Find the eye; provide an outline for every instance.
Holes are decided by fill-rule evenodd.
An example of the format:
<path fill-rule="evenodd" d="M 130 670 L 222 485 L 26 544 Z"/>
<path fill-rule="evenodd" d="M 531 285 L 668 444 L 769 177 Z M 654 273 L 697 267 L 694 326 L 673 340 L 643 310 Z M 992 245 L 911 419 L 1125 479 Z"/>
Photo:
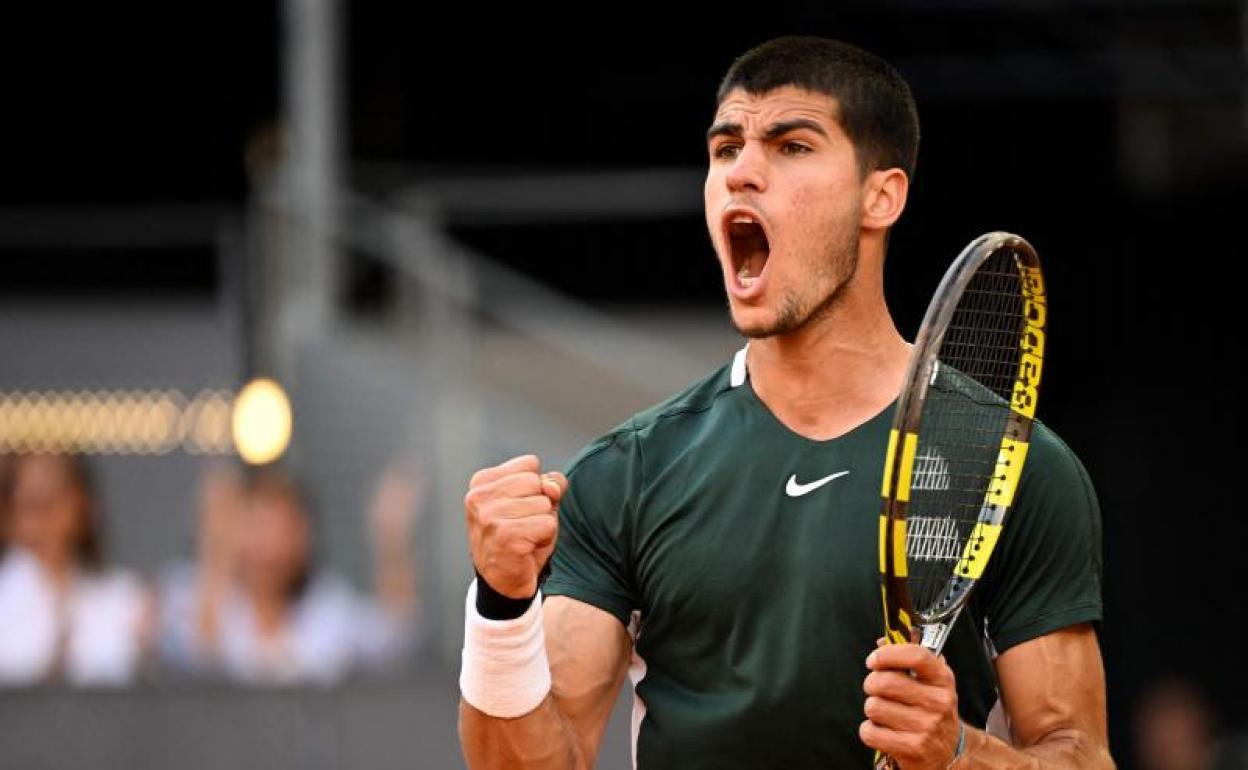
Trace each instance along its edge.
<path fill-rule="evenodd" d="M 729 142 L 724 142 L 712 148 L 711 153 L 713 158 L 719 160 L 730 160 L 734 158 L 739 154 L 740 146 L 737 144 Z"/>
<path fill-rule="evenodd" d="M 795 141 L 787 141 L 782 145 L 780 150 L 782 154 L 792 156 L 803 155 L 812 152 L 812 148 L 803 143 Z"/>

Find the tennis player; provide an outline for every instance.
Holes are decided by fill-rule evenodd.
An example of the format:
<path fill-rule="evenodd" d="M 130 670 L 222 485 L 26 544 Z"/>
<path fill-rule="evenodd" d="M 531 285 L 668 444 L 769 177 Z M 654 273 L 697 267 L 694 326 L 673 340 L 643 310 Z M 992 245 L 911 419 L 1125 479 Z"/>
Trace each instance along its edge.
<path fill-rule="evenodd" d="M 731 363 L 668 401 L 636 416 L 586 447 L 564 476 L 526 455 L 474 474 L 465 502 L 471 554 L 478 576 L 469 591 L 461 683 L 461 741 L 470 768 L 571 768 L 592 767 L 619 687 L 627 673 L 634 687 L 633 760 L 640 769 L 869 768 L 875 748 L 894 756 L 904 768 L 1113 767 L 1107 746 L 1103 667 L 1094 626 L 1101 618 L 1099 513 L 1090 481 L 1077 459 L 1052 431 L 1038 423 L 1018 498 L 992 564 L 940 658 L 915 645 L 876 646 L 882 627 L 878 564 L 880 480 L 892 413 L 911 351 L 884 304 L 882 271 L 888 232 L 904 210 L 918 146 L 917 112 L 907 85 L 888 63 L 851 45 L 818 39 L 782 37 L 747 52 L 725 74 L 707 139 L 706 218 L 736 328 L 750 341 Z M 995 735 L 985 730 L 997 701 Z M 939 468 L 925 477 L 941 484 Z"/>

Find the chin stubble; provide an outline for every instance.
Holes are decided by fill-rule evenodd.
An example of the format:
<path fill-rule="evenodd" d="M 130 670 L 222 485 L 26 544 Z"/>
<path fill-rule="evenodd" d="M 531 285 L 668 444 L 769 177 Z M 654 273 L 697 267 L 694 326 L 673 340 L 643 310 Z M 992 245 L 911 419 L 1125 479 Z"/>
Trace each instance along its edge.
<path fill-rule="evenodd" d="M 846 240 L 824 265 L 831 270 L 832 289 L 828 294 L 813 301 L 804 302 L 797 290 L 790 291 L 781 298 L 775 322 L 767 326 L 743 327 L 733 320 L 734 327 L 741 335 L 751 339 L 760 339 L 774 336 L 791 334 L 826 317 L 844 296 L 844 291 L 852 282 L 856 274 L 858 264 L 859 234 L 852 230 Z M 825 280 L 818 280 L 818 284 L 825 285 Z"/>

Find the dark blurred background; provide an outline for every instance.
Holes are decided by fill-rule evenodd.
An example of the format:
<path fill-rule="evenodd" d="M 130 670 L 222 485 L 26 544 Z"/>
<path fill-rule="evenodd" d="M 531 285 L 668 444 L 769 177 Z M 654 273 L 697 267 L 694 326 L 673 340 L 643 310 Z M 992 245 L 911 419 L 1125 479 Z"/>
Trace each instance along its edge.
<path fill-rule="evenodd" d="M 250 746 L 292 766 L 353 764 L 349 741 L 430 746 L 415 766 L 454 766 L 453 700 L 466 564 L 457 492 L 475 465 L 533 446 L 560 464 L 585 440 L 726 360 L 738 344 L 730 328 L 700 209 L 704 140 L 718 79 L 736 54 L 778 33 L 842 37 L 886 57 L 911 82 L 924 130 L 912 198 L 891 242 L 886 283 L 891 310 L 909 337 L 948 262 L 978 233 L 1002 228 L 1026 235 L 1044 258 L 1053 305 L 1042 415 L 1084 459 L 1104 512 L 1106 620 L 1103 629 L 1113 748 L 1121 767 L 1166 767 L 1140 742 L 1157 688 L 1188 688 L 1178 710 L 1204 721 L 1188 732 L 1231 740 L 1248 728 L 1234 648 L 1244 617 L 1241 508 L 1232 481 L 1243 420 L 1236 406 L 1245 249 L 1237 231 L 1248 210 L 1248 6 L 1238 2 L 911 1 L 701 9 L 686 27 L 653 9 L 580 7 L 560 16 L 507 18 L 476 9 L 451 20 L 418 5 L 288 0 L 207 8 L 68 7 L 5 25 L 5 183 L 0 189 L 0 393 L 173 388 L 191 398 L 203 388 L 233 390 L 260 373 L 287 386 L 297 417 L 287 467 L 303 480 L 316 517 L 318 557 L 361 585 L 369 572 L 357 508 L 390 458 L 419 457 L 430 487 L 413 542 L 425 591 L 424 642 L 408 657 L 403 686 L 363 682 L 345 694 L 388 716 L 378 738 L 343 727 L 344 703 L 315 690 L 303 696 L 212 690 L 206 701 L 237 699 L 294 735 L 321 718 L 344 737 L 320 760 L 260 741 Z M 169 559 L 191 554 L 202 454 L 180 450 L 149 456 L 123 451 L 97 453 L 112 561 L 150 577 Z M 0 693 L 0 725 L 28 725 L 46 713 L 133 764 L 164 761 L 122 741 L 152 701 L 120 701 L 131 716 L 117 728 L 83 728 L 66 716 L 56 687 Z M 75 759 L 45 759 L 0 748 L 0 766 L 65 766 Z M 626 766 L 618 718 L 600 765 Z M 157 682 L 147 688 L 179 703 L 202 696 Z M 400 709 L 429 715 L 424 730 L 403 728 Z M 5 748 L 28 740 L 0 726 Z"/>

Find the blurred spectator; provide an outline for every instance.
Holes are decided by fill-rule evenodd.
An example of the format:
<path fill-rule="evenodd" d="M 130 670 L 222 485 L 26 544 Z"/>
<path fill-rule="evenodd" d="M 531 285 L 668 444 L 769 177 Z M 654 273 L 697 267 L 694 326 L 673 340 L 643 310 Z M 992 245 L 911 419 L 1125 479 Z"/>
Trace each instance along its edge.
<path fill-rule="evenodd" d="M 1217 720 L 1207 700 L 1193 684 L 1183 678 L 1165 678 L 1151 685 L 1138 700 L 1133 728 L 1135 755 L 1141 770 L 1241 770 L 1248 766 L 1242 741 L 1224 741 L 1219 738 Z"/>
<path fill-rule="evenodd" d="M 128 572 L 102 567 L 97 503 L 87 467 L 80 457 L 65 455 L 21 455 L 10 458 L 0 471 L 0 542 L 4 548 L 0 566 L 0 684 L 30 684 L 59 680 L 76 684 L 122 685 L 133 681 L 139 671 L 150 615 L 150 598 L 138 579 Z"/>
<path fill-rule="evenodd" d="M 240 682 L 274 684 L 335 683 L 357 669 L 392 666 L 411 647 L 419 601 L 410 534 L 421 507 L 421 480 L 394 467 L 383 476 L 369 518 L 376 571 L 374 597 L 360 596 L 343 578 L 313 566 L 313 532 L 305 505 L 294 485 L 276 470 L 263 471 L 245 485 L 227 471 L 209 473 L 202 487 L 198 564 L 173 571 L 165 584 L 162 650 L 170 666 L 189 673 L 219 674 Z"/>

